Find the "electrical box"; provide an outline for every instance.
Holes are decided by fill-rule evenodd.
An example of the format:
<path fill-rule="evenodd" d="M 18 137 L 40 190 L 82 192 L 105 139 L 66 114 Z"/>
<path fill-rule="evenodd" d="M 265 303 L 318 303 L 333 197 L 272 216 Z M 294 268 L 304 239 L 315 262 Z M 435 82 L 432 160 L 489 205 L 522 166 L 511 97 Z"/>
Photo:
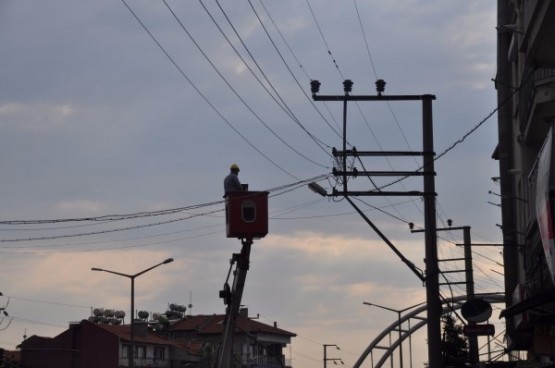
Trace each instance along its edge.
<path fill-rule="evenodd" d="M 226 230 L 228 238 L 263 238 L 268 232 L 268 196 L 269 192 L 263 191 L 243 191 L 241 192 L 231 192 L 226 195 L 226 203 L 225 207 L 226 213 Z"/>

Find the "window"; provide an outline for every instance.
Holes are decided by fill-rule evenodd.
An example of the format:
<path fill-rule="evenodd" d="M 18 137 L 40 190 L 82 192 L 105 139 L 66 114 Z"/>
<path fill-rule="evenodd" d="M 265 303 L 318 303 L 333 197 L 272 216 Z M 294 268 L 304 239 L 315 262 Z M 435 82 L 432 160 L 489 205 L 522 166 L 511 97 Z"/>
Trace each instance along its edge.
<path fill-rule="evenodd" d="M 146 358 L 146 347 L 144 346 L 135 346 L 135 358 Z"/>
<path fill-rule="evenodd" d="M 121 356 L 123 358 L 128 358 L 129 350 L 129 345 L 122 345 L 122 349 Z"/>
<path fill-rule="evenodd" d="M 164 360 L 165 358 L 165 348 L 163 347 L 154 347 L 154 360 Z"/>

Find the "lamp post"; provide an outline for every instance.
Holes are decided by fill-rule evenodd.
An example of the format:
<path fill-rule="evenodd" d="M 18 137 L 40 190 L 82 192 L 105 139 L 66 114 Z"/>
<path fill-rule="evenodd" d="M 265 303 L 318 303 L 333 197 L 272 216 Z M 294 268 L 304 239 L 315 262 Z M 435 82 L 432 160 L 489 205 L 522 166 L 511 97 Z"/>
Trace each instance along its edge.
<path fill-rule="evenodd" d="M 132 368 L 134 367 L 134 286 L 135 278 L 159 266 L 173 262 L 174 258 L 169 258 L 159 263 L 144 270 L 134 274 L 128 274 L 94 267 L 90 269 L 93 271 L 98 271 L 105 272 L 129 278 L 131 281 L 131 296 L 130 335 L 130 351 L 128 351 L 129 367 Z"/>
<path fill-rule="evenodd" d="M 332 361 L 335 363 L 336 361 L 340 361 L 343 365 L 343 361 L 339 358 L 327 358 L 327 348 L 330 347 L 334 347 L 338 350 L 340 350 L 339 346 L 338 346 L 335 344 L 325 344 L 323 345 L 324 355 L 323 359 L 324 367 L 325 368 L 327 368 L 327 361 Z"/>
<path fill-rule="evenodd" d="M 406 311 L 425 303 L 421 303 L 399 310 L 369 302 L 363 302 L 364 305 L 373 306 L 386 310 L 396 313 L 397 313 L 398 317 L 398 324 L 399 346 L 399 360 L 400 368 L 403 368 L 403 361 L 402 340 L 402 332 L 401 325 L 402 327 L 401 318 L 401 314 Z"/>

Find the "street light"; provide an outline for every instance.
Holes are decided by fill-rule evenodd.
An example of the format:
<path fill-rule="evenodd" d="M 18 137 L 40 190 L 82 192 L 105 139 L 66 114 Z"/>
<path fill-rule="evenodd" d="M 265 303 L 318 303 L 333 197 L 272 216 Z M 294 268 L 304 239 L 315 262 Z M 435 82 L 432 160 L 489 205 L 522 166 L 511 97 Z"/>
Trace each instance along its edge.
<path fill-rule="evenodd" d="M 398 317 L 398 323 L 399 345 L 399 358 L 400 368 L 403 368 L 403 362 L 402 341 L 402 329 L 401 314 L 406 311 L 425 303 L 421 303 L 399 310 L 398 310 L 388 307 L 376 304 L 375 303 L 363 302 L 364 305 L 373 306 L 386 310 L 397 313 Z"/>
<path fill-rule="evenodd" d="M 94 267 L 90 269 L 93 271 L 98 271 L 105 272 L 129 278 L 131 281 L 131 303 L 130 342 L 130 351 L 128 351 L 129 367 L 132 368 L 134 367 L 134 284 L 135 278 L 159 266 L 173 262 L 174 258 L 168 258 L 162 262 L 157 264 L 137 273 L 131 275 L 119 272 Z"/>

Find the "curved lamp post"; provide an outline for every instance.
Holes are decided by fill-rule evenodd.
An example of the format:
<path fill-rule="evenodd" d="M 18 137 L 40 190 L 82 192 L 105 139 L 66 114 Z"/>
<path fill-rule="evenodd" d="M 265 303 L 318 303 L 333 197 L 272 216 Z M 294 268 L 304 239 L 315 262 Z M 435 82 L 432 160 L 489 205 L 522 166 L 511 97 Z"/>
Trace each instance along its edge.
<path fill-rule="evenodd" d="M 135 278 L 159 266 L 173 262 L 174 258 L 169 258 L 159 263 L 144 270 L 134 274 L 128 274 L 94 267 L 90 269 L 93 271 L 98 271 L 105 272 L 129 278 L 131 281 L 131 306 L 130 339 L 130 351 L 128 351 L 129 367 L 132 368 L 134 367 L 134 284 Z"/>

